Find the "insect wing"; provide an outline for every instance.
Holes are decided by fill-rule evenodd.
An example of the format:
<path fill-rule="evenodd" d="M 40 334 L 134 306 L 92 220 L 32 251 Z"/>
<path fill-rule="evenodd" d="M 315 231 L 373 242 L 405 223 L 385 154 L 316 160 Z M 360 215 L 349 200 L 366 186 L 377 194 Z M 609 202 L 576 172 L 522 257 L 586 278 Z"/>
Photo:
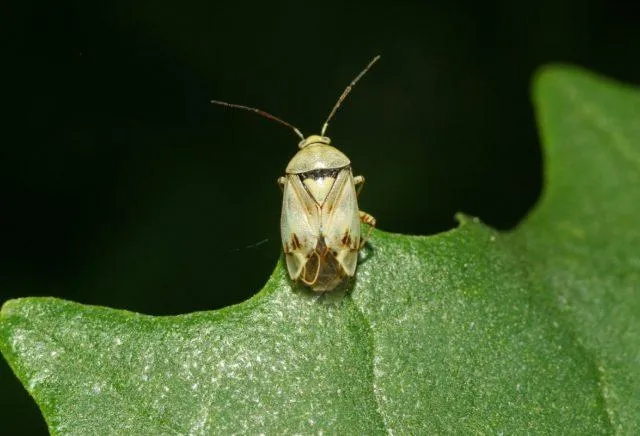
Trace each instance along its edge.
<path fill-rule="evenodd" d="M 286 178 L 283 195 L 283 201 L 281 219 L 281 232 L 282 242 L 286 258 L 287 268 L 292 279 L 297 280 L 309 257 L 317 245 L 320 227 L 320 214 L 318 206 L 305 188 L 298 175 L 290 174 Z"/>
<path fill-rule="evenodd" d="M 360 226 L 359 211 L 357 203 L 357 197 L 351 169 L 345 168 L 339 172 L 335 182 L 322 207 L 322 227 L 327 247 L 336 252 L 336 259 L 344 269 L 346 274 L 350 276 L 354 275 L 357 263 L 357 255 L 360 243 Z"/>

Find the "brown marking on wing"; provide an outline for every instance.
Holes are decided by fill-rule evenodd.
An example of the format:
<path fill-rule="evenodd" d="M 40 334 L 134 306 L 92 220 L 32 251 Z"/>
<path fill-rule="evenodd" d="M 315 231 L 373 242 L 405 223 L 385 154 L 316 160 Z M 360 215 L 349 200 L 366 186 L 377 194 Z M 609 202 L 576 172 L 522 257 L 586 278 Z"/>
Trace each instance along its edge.
<path fill-rule="evenodd" d="M 301 246 L 300 242 L 297 235 L 294 232 L 292 235 L 292 239 L 291 244 L 294 250 L 295 249 L 299 249 Z"/>
<path fill-rule="evenodd" d="M 327 247 L 323 237 L 319 238 L 318 243 L 314 250 L 308 257 L 308 259 L 301 272 L 299 279 L 305 284 L 310 287 L 315 291 L 329 291 L 335 288 L 345 277 L 346 273 L 336 258 L 336 252 Z"/>
<path fill-rule="evenodd" d="M 345 233 L 341 239 L 341 242 L 343 246 L 350 249 L 351 250 L 355 249 L 359 246 L 359 242 L 353 238 L 351 234 L 350 229 L 346 229 Z"/>
<path fill-rule="evenodd" d="M 303 282 L 311 287 L 317 280 L 321 269 L 322 260 L 319 255 L 315 250 L 310 256 L 303 268 L 300 277 Z"/>
<path fill-rule="evenodd" d="M 345 233 L 341 239 L 342 244 L 347 247 L 349 247 L 351 246 L 352 238 L 350 233 L 350 229 L 346 228 L 348 229 L 345 232 Z"/>

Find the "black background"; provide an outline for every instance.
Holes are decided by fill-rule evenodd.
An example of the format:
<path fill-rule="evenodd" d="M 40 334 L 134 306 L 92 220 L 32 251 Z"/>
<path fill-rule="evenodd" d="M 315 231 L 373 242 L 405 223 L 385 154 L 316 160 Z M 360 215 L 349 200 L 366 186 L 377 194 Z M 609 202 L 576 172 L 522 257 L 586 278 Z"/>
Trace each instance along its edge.
<path fill-rule="evenodd" d="M 614 1 L 462 2 L 315 3 L 293 2 L 139 1 L 85 2 L 24 1 L 4 8 L 2 46 L 3 110 L 0 149 L 0 300 L 31 295 L 48 295 L 152 314 L 172 314 L 212 309 L 243 301 L 261 288 L 279 257 L 279 220 L 281 193 L 275 182 L 295 152 L 298 139 L 287 129 L 254 115 L 208 104 L 212 98 L 260 107 L 298 126 L 306 134 L 316 133 L 343 88 L 376 53 L 383 58 L 356 87 L 330 126 L 328 136 L 351 158 L 355 171 L 367 177 L 360 206 L 375 215 L 382 230 L 415 234 L 431 234 L 453 227 L 456 210 L 474 215 L 498 229 L 512 229 L 534 205 L 541 191 L 541 154 L 530 97 L 530 81 L 537 68 L 549 62 L 571 62 L 631 83 L 640 82 L 640 7 Z M 0 426 L 10 434 L 46 433 L 46 428 L 31 400 L 3 361 L 0 365 Z"/>

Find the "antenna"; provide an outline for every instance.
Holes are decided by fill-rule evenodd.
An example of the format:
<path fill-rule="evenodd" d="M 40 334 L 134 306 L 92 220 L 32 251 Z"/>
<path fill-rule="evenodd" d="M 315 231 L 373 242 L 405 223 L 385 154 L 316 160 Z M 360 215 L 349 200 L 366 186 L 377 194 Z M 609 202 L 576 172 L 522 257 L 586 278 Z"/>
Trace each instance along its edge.
<path fill-rule="evenodd" d="M 292 129 L 296 135 L 300 137 L 302 141 L 305 139 L 302 133 L 294 126 L 266 112 L 259 109 L 247 106 L 229 103 L 221 101 L 215 100 L 211 100 L 210 103 L 232 108 L 242 109 L 253 112 L 264 117 L 275 121 L 279 123 Z"/>
<path fill-rule="evenodd" d="M 356 76 L 346 88 L 341 95 L 330 113 L 323 126 L 321 132 L 321 136 L 324 136 L 326 131 L 328 127 L 329 122 L 335 114 L 342 103 L 351 91 L 356 84 L 367 72 L 380 58 L 380 55 L 378 55 L 373 58 L 365 68 Z"/>

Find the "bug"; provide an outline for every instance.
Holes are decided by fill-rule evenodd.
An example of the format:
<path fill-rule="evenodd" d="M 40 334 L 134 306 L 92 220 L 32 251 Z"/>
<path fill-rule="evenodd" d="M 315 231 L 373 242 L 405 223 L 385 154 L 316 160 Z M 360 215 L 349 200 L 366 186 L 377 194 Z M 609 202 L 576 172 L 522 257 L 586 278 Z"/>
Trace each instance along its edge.
<path fill-rule="evenodd" d="M 357 265 L 358 253 L 366 242 L 376 224 L 375 218 L 359 209 L 357 199 L 365 180 L 363 176 L 353 176 L 350 160 L 346 155 L 332 145 L 329 137 L 325 136 L 329 123 L 351 90 L 381 56 L 376 56 L 369 63 L 348 85 L 338 99 L 322 127 L 320 134 L 306 137 L 294 126 L 264 111 L 251 107 L 212 100 L 214 104 L 251 111 L 288 127 L 301 139 L 298 145 L 299 150 L 289 162 L 284 175 L 276 179 L 283 192 L 281 219 L 281 235 L 288 273 L 293 281 L 300 281 L 315 291 L 321 292 L 333 290 L 347 277 L 354 277 Z M 370 226 L 365 236 L 361 233 L 361 221 Z"/>

